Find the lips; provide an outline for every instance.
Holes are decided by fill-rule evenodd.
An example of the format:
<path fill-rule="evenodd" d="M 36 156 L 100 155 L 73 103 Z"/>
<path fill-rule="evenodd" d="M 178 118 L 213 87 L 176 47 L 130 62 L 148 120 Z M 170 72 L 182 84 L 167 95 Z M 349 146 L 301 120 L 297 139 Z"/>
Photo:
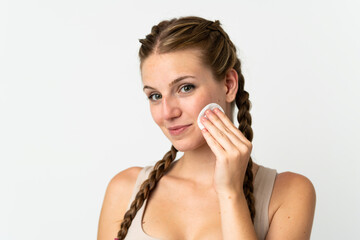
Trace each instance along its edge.
<path fill-rule="evenodd" d="M 170 130 L 175 130 L 185 127 L 192 125 L 190 124 L 188 125 L 180 125 L 168 128 Z"/>
<path fill-rule="evenodd" d="M 170 134 L 174 136 L 179 135 L 185 131 L 187 129 L 188 129 L 189 126 L 193 124 L 188 124 L 190 125 L 181 125 L 175 126 L 168 128 Z"/>

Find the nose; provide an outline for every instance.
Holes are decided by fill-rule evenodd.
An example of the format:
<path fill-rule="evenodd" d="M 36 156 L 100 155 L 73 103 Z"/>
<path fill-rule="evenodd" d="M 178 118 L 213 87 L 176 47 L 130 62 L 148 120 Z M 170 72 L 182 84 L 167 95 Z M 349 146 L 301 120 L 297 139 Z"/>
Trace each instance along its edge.
<path fill-rule="evenodd" d="M 163 104 L 162 108 L 163 114 L 163 118 L 166 120 L 171 120 L 181 116 L 181 110 L 177 101 L 178 100 L 169 97 L 167 98 L 163 97 Z"/>

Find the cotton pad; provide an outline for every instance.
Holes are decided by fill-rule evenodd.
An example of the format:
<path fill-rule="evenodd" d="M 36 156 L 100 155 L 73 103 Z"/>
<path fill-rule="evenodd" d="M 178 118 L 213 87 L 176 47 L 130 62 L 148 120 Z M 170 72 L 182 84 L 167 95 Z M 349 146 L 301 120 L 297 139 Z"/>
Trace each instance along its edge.
<path fill-rule="evenodd" d="M 200 120 L 202 116 L 205 116 L 207 118 L 205 114 L 205 111 L 209 109 L 213 110 L 214 108 L 218 108 L 224 113 L 225 113 L 223 109 L 222 110 L 221 106 L 215 103 L 211 103 L 207 105 L 201 110 L 201 111 L 198 117 L 198 118 L 197 122 L 200 129 L 202 130 L 204 127 Z"/>

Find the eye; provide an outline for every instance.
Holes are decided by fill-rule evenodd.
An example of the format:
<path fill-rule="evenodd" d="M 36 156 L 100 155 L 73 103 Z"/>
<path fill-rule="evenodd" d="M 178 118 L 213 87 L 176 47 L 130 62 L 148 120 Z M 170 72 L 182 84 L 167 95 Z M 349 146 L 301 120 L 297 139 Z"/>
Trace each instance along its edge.
<path fill-rule="evenodd" d="M 195 88 L 195 86 L 191 84 L 188 84 L 183 86 L 180 88 L 185 90 L 185 92 L 187 92 L 192 91 L 190 90 Z"/>
<path fill-rule="evenodd" d="M 152 94 L 148 96 L 148 99 L 152 101 L 155 101 L 161 98 L 161 95 L 159 94 Z M 155 99 L 152 97 L 155 96 Z"/>

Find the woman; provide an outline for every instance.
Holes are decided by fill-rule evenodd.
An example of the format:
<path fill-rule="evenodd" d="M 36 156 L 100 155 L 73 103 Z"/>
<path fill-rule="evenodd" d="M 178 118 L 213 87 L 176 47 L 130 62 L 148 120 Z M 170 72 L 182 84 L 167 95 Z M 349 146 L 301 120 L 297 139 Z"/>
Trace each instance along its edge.
<path fill-rule="evenodd" d="M 249 95 L 244 89 L 244 80 L 235 47 L 220 25 L 219 21 L 212 22 L 198 17 L 184 17 L 161 22 L 152 28 L 151 33 L 141 40 L 141 47 L 139 52 L 143 89 L 149 100 L 152 117 L 172 144 L 171 149 L 164 157 L 153 166 L 129 168 L 117 174 L 108 185 L 99 221 L 98 240 L 123 239 L 223 239 L 310 239 L 315 206 L 315 191 L 311 182 L 305 177 L 296 173 L 286 172 L 277 174 L 275 170 L 255 164 L 251 158 L 253 132 L 251 126 L 250 104 Z M 217 109 L 206 111 L 206 116 L 200 121 L 206 127 L 201 131 L 196 120 L 203 107 L 210 103 L 216 103 L 224 109 L 225 114 Z M 238 109 L 237 119 L 239 123 L 238 129 L 232 122 L 235 103 Z M 175 161 L 177 151 L 185 152 L 183 156 Z"/>

